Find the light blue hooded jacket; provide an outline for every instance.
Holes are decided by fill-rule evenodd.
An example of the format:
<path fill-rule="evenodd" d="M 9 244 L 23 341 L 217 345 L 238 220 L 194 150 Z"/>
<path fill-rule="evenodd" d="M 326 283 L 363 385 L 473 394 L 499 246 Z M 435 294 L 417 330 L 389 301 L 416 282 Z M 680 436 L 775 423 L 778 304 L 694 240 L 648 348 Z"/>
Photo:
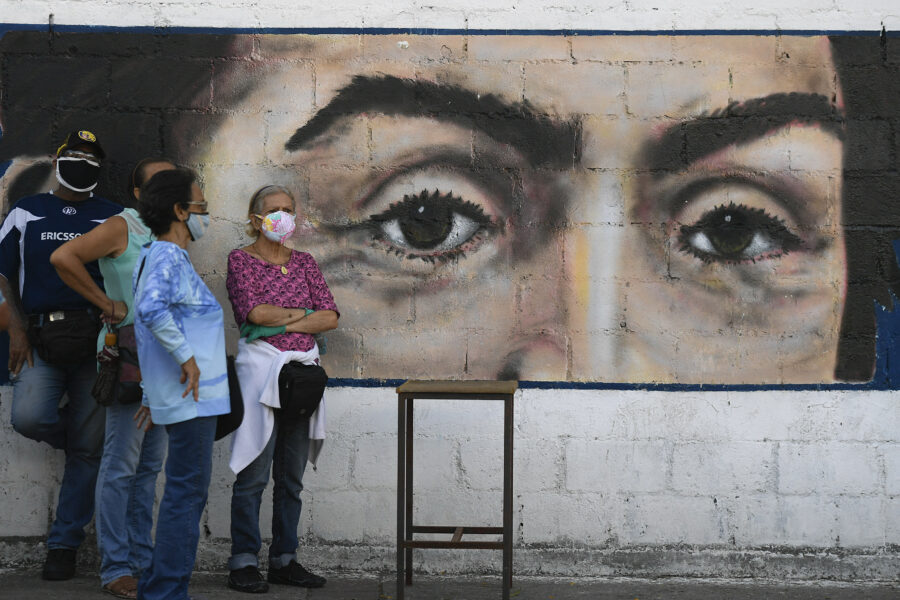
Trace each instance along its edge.
<path fill-rule="evenodd" d="M 155 241 L 142 249 L 134 272 L 135 328 L 144 392 L 143 403 L 148 406 L 154 423 L 163 425 L 181 422 L 195 418 L 229 413 L 230 405 L 226 365 L 223 309 L 194 269 L 185 250 L 171 242 Z M 199 401 L 195 402 L 192 394 L 182 397 L 186 384 L 181 382 L 181 365 L 193 356 L 200 370 Z"/>

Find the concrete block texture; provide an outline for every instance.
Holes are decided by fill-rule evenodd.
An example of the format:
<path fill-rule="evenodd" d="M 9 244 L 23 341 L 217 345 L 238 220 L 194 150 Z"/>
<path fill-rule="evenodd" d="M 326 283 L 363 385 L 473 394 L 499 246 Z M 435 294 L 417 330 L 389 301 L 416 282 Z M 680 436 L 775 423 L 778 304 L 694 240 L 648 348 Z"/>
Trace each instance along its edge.
<path fill-rule="evenodd" d="M 534 563 L 535 573 L 644 576 L 729 574 L 735 576 L 758 576 L 778 572 L 789 554 L 809 551 L 816 557 L 785 576 L 796 578 L 889 579 L 900 531 L 897 519 L 897 442 L 884 442 L 894 434 L 872 419 L 847 442 L 841 421 L 822 422 L 815 414 L 857 404 L 859 410 L 882 410 L 888 397 L 866 392 L 833 391 L 820 397 L 804 392 L 769 392 L 763 398 L 756 394 L 524 389 L 516 395 L 514 495 L 514 523 L 517 554 L 545 558 Z M 381 568 L 391 563 L 389 548 L 396 530 L 396 396 L 391 388 L 333 387 L 327 392 L 328 436 L 316 471 L 307 468 L 300 533 L 304 544 L 317 547 L 325 567 Z M 416 406 L 415 523 L 493 525 L 501 522 L 502 418 L 500 402 L 422 401 Z M 62 455 L 16 435 L 9 425 L 10 388 L 2 388 L 0 478 L 5 518 L 0 519 L 2 566 L 40 559 L 40 552 L 17 554 L 21 539 L 36 544 L 46 535 L 55 506 Z M 201 543 L 201 562 L 227 559 L 231 483 L 227 438 L 215 447 L 213 476 Z M 422 564 L 425 569 L 491 572 L 499 568 L 488 552 L 465 557 L 428 555 Z M 559 553 L 574 550 L 596 558 L 566 565 Z M 271 491 L 265 492 L 260 522 L 271 519 Z M 700 559 L 687 561 L 673 548 L 689 548 Z M 832 554 L 855 557 L 853 564 L 823 559 Z M 752 556 L 752 569 L 736 558 L 741 552 Z M 772 426 L 763 426 L 758 410 L 766 412 Z"/>
<path fill-rule="evenodd" d="M 570 440 L 567 444 L 565 457 L 566 471 L 565 489 L 573 491 L 606 491 L 610 493 L 637 492 L 660 492 L 666 488 L 670 459 L 667 444 L 661 441 L 639 442 L 611 442 L 584 440 Z"/>
<path fill-rule="evenodd" d="M 900 496 L 900 444 L 888 444 L 881 447 L 881 451 L 884 457 L 885 470 L 884 474 L 885 478 L 886 488 L 885 492 L 890 496 Z"/>
<path fill-rule="evenodd" d="M 824 4 L 810 1 L 787 4 L 775 2 L 742 1 L 724 6 L 697 3 L 657 2 L 651 6 L 617 0 L 569 2 L 557 5 L 521 0 L 514 2 L 486 2 L 474 0 L 459 0 L 439 5 L 423 5 L 412 0 L 405 0 L 387 5 L 374 5 L 364 0 L 350 0 L 338 6 L 279 0 L 260 0 L 248 5 L 219 1 L 209 3 L 209 10 L 199 11 L 192 5 L 176 3 L 130 2 L 123 0 L 67 0 L 53 4 L 54 23 L 66 25 L 85 24 L 124 26 L 252 27 L 342 27 L 542 29 L 668 30 L 677 29 L 761 29 L 874 30 L 881 21 L 890 29 L 897 26 L 896 13 L 890 0 L 874 0 L 864 5 L 846 0 Z M 45 1 L 24 3 L 5 0 L 4 13 L 9 23 L 47 24 L 50 3 Z"/>
<path fill-rule="evenodd" d="M 356 440 L 351 440 L 354 445 L 354 453 L 352 457 L 352 473 L 351 478 L 354 489 L 359 490 L 396 490 L 397 448 L 396 438 L 392 436 L 367 436 Z M 426 465 L 431 466 L 440 458 L 426 455 L 422 457 Z M 339 465 L 334 465 L 336 473 L 346 473 L 346 469 Z M 452 454 L 448 459 L 453 460 Z"/>
<path fill-rule="evenodd" d="M 822 494 L 844 494 L 852 496 L 867 495 L 883 491 L 882 468 L 877 447 L 861 443 L 821 442 L 812 444 L 781 443 L 778 449 L 778 491 L 783 494 L 817 495 Z"/>
<path fill-rule="evenodd" d="M 230 349 L 236 339 L 224 284 L 226 252 L 250 241 L 242 231 L 250 193 L 266 182 L 290 186 L 304 222 L 288 244 L 314 254 L 343 314 L 323 361 L 337 384 L 327 391 L 328 437 L 316 471 L 307 470 L 299 532 L 314 567 L 389 571 L 395 532 L 397 401 L 387 378 L 519 379 L 530 383 L 516 395 L 514 515 L 518 568 L 538 575 L 713 576 L 896 581 L 900 559 L 900 415 L 895 388 L 888 338 L 872 328 L 872 301 L 886 302 L 897 277 L 893 252 L 900 153 L 897 36 L 888 34 L 897 8 L 886 2 L 761 2 L 741 8 L 667 2 L 653 11 L 622 1 L 561 3 L 452 1 L 447 5 L 350 3 L 334 8 L 277 0 L 203 3 L 90 0 L 0 2 L 4 22 L 41 24 L 41 28 L 0 36 L 0 199 L 5 209 L 29 187 L 43 190 L 49 170 L 28 171 L 66 130 L 97 122 L 110 158 L 103 179 L 113 199 L 123 197 L 121 180 L 139 157 L 161 153 L 197 170 L 213 216 L 208 236 L 190 249 L 193 262 L 225 309 Z M 415 521 L 426 524 L 500 524 L 503 405 L 495 402 L 417 401 L 415 407 Z M 9 424 L 11 389 L 3 387 L 0 405 L 0 567 L 37 563 L 55 510 L 62 454 L 17 435 Z M 217 444 L 198 564 L 220 568 L 229 551 L 231 474 L 227 441 Z M 416 565 L 429 572 L 497 572 L 496 553 L 417 553 Z M 146 31 L 58 32 L 45 20 L 51 11 L 57 24 L 154 26 Z M 885 22 L 886 36 L 788 35 L 780 32 L 797 28 L 880 30 Z M 684 35 L 679 30 L 766 28 L 759 35 Z M 270 28 L 356 27 L 348 33 L 272 34 Z M 171 26 L 241 28 L 210 33 L 165 32 Z M 540 35 L 504 35 L 484 30 L 544 29 Z M 260 521 L 271 519 L 271 491 L 266 491 Z M 871 380 L 871 390 L 845 384 Z"/>
<path fill-rule="evenodd" d="M 681 493 L 690 493 L 698 489 L 714 493 L 727 494 L 735 492 L 762 492 L 771 491 L 774 481 L 774 460 L 775 445 L 764 442 L 744 442 L 704 443 L 675 444 L 672 457 L 672 489 Z"/>
<path fill-rule="evenodd" d="M 295 193 L 305 223 L 287 243 L 317 257 L 342 310 L 342 336 L 352 350 L 331 359 L 336 376 L 373 378 L 428 377 L 494 378 L 511 376 L 540 381 L 688 384 L 822 384 L 856 380 L 842 369 L 871 373 L 874 345 L 862 297 L 889 298 L 870 278 L 889 285 L 884 242 L 854 263 L 862 244 L 845 225 L 890 225 L 894 209 L 883 198 L 895 197 L 895 64 L 871 36 L 707 35 L 670 32 L 630 36 L 601 31 L 551 31 L 506 35 L 485 31 L 403 33 L 367 29 L 342 33 L 246 33 L 86 32 L 12 32 L 2 38 L 3 157 L 16 161 L 7 190 L 39 189 L 36 171 L 20 178 L 19 165 L 49 150 L 47 141 L 66 129 L 99 120 L 110 155 L 105 194 L 121 197 L 116 181 L 145 153 L 161 153 L 196 169 L 212 209 L 213 229 L 192 253 L 205 276 L 221 268 L 224 251 L 249 240 L 241 235 L 248 196 L 263 183 L 287 184 Z M 72 91 L 63 97 L 41 86 L 48 80 Z"/>

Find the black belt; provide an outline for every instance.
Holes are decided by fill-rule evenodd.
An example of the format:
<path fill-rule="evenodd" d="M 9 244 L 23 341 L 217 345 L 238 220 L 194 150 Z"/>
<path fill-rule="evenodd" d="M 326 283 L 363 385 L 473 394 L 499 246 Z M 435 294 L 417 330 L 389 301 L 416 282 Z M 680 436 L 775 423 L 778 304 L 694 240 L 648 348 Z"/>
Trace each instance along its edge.
<path fill-rule="evenodd" d="M 81 316 L 86 314 L 92 317 L 99 317 L 99 312 L 96 308 L 92 307 L 91 308 L 62 310 L 31 314 L 28 315 L 29 324 L 40 328 L 44 323 L 60 321 L 76 316 Z"/>

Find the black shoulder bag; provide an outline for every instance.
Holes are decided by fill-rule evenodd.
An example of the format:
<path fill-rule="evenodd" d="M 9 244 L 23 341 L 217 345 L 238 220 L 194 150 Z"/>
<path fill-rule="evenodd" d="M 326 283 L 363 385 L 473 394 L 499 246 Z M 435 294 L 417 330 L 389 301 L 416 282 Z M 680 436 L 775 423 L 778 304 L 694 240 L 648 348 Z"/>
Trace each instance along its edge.
<path fill-rule="evenodd" d="M 235 357 L 231 355 L 226 355 L 228 381 L 230 400 L 230 412 L 218 416 L 216 428 L 215 438 L 216 442 L 234 431 L 241 425 L 244 414 L 243 400 L 236 369 L 235 361 Z"/>
<path fill-rule="evenodd" d="M 51 365 L 62 366 L 77 364 L 92 359 L 96 354 L 97 338 L 102 325 L 99 312 L 92 309 L 57 311 L 29 317 L 28 339 L 40 358 Z"/>
<path fill-rule="evenodd" d="M 324 368 L 318 365 L 305 365 L 301 363 L 292 361 L 285 364 L 279 374 L 279 398 L 281 406 L 279 417 L 283 420 L 291 422 L 310 417 L 318 407 L 328 382 L 328 377 Z"/>

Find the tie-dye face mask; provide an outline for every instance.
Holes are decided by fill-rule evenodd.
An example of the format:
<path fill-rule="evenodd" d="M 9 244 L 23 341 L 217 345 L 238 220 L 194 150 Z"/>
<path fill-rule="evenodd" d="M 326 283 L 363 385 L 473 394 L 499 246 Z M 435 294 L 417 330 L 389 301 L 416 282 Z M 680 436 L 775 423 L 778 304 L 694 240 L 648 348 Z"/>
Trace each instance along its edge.
<path fill-rule="evenodd" d="M 257 215 L 262 221 L 261 231 L 266 238 L 276 243 L 283 244 L 291 235 L 295 229 L 295 215 L 284 211 L 278 211 L 265 216 Z"/>

